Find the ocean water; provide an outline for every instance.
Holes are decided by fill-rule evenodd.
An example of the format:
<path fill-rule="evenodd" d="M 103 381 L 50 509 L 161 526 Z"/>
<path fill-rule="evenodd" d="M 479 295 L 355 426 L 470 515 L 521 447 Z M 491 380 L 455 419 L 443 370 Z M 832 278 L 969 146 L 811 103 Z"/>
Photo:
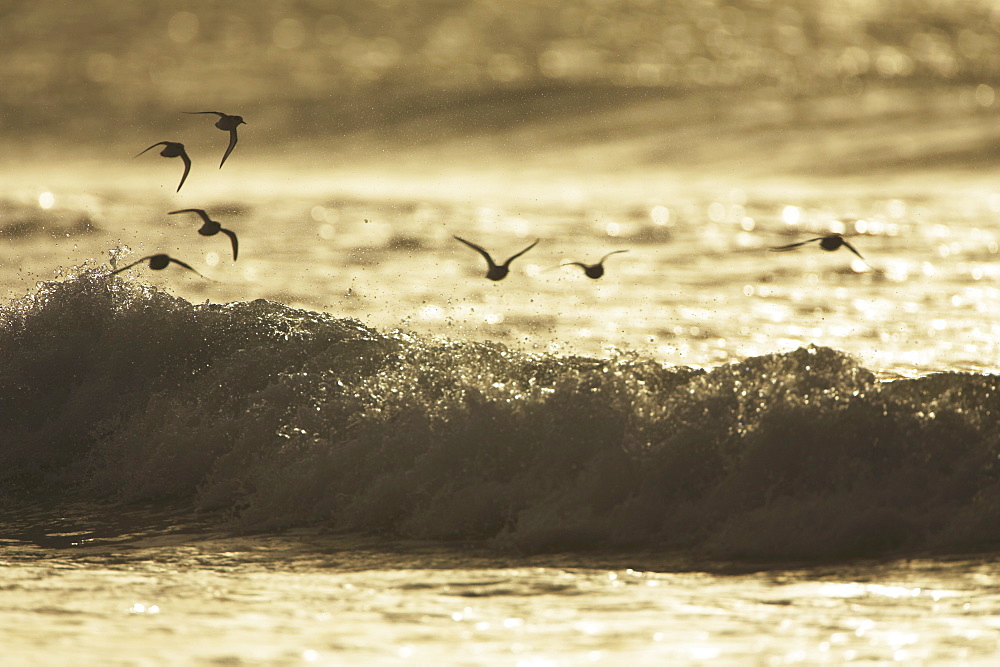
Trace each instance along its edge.
<path fill-rule="evenodd" d="M 4 647 L 13 662 L 384 664 L 762 663 L 875 661 L 991 663 L 1000 635 L 996 606 L 1000 499 L 994 309 L 997 304 L 990 190 L 957 200 L 944 193 L 853 200 L 873 231 L 849 238 L 874 269 L 810 245 L 790 254 L 767 248 L 840 227 L 837 197 L 705 199 L 645 199 L 568 214 L 560 201 L 522 202 L 487 193 L 481 208 L 431 195 L 423 202 L 292 194 L 280 201 L 224 199 L 209 209 L 241 234 L 241 258 L 231 263 L 225 239 L 197 237 L 193 223 L 156 215 L 132 229 L 113 228 L 116 217 L 144 209 L 134 191 L 95 196 L 48 187 L 57 204 L 46 210 L 25 193 L 15 211 L 30 223 L 14 239 L 22 269 L 7 282 L 12 292 L 34 282 L 2 311 L 2 434 Z M 471 236 L 502 255 L 543 239 L 499 284 L 485 280 L 485 262 L 449 235 Z M 192 263 L 209 281 L 172 266 L 158 273 L 141 266 L 111 277 L 109 268 L 163 249 Z M 620 248 L 599 282 L 559 263 Z M 160 209 L 195 205 L 195 197 L 163 201 Z"/>
<path fill-rule="evenodd" d="M 49 2 L 9 10 L 1 26 L 3 178 L 0 192 L 0 644 L 10 664 L 816 664 L 821 663 L 994 664 L 1000 640 L 1000 349 L 1000 187 L 996 173 L 999 12 L 988 2 L 949 7 L 920 3 L 396 3 L 226 3 L 186 10 L 108 2 L 99 25 Z M 245 115 L 238 146 L 220 170 L 227 138 L 205 117 L 182 114 L 212 108 Z M 179 193 L 180 163 L 138 152 L 155 141 L 184 139 L 194 166 Z M 453 236 L 477 242 L 501 261 L 539 240 L 499 283 L 487 280 L 485 261 Z M 240 236 L 238 262 L 224 236 L 200 237 L 197 218 L 168 212 L 199 207 Z M 839 232 L 863 257 L 811 243 L 785 253 L 770 249 Z M 162 251 L 191 265 L 202 277 L 176 266 L 110 271 Z M 579 268 L 615 251 L 596 281 Z"/>

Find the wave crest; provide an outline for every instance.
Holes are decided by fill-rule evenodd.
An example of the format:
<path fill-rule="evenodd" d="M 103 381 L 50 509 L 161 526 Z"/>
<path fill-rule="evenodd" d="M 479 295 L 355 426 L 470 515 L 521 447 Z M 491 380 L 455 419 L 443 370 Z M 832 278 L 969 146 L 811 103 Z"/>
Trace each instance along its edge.
<path fill-rule="evenodd" d="M 803 558 L 992 548 L 1000 536 L 997 377 L 951 373 L 884 383 L 842 352 L 817 346 L 749 359 L 709 371 L 668 367 L 629 353 L 607 360 L 522 353 L 498 344 L 432 339 L 399 332 L 380 333 L 352 321 L 266 302 L 197 305 L 93 270 L 66 281 L 43 284 L 35 294 L 6 308 L 0 318 L 0 424 L 0 493 L 15 501 L 55 495 L 129 502 L 180 502 L 198 510 L 228 510 L 230 527 L 258 531 L 317 524 L 336 530 L 430 539 L 480 540 L 528 551 L 605 547 L 680 548 L 729 557 Z"/>

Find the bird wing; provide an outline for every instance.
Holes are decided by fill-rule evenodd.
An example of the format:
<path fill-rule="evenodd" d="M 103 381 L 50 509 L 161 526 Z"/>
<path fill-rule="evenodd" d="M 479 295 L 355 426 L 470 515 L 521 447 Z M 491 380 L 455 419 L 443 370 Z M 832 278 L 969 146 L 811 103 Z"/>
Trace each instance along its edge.
<path fill-rule="evenodd" d="M 456 236 L 454 236 L 455 239 L 473 249 L 482 255 L 485 259 L 490 267 L 497 266 L 493 260 L 487 251 L 481 247 L 475 244 Z"/>
<path fill-rule="evenodd" d="M 503 266 L 509 266 L 512 261 L 520 256 L 524 254 L 534 247 L 541 239 L 535 239 L 537 240 L 519 252 L 507 259 Z"/>
<path fill-rule="evenodd" d="M 109 275 L 114 275 L 124 271 L 142 262 L 150 259 L 153 255 L 149 255 L 137 260 L 121 268 L 112 271 Z"/>
<path fill-rule="evenodd" d="M 191 161 L 186 152 L 182 152 L 180 155 L 184 163 L 184 172 L 181 179 L 176 191 L 179 192 L 189 173 L 191 166 Z"/>
<path fill-rule="evenodd" d="M 198 112 L 184 112 L 182 113 L 194 115 L 201 114 L 214 114 L 222 117 L 226 115 L 225 113 L 214 111 L 202 111 Z"/>
<path fill-rule="evenodd" d="M 195 273 L 201 277 L 207 279 L 207 277 L 203 275 L 188 264 L 180 260 L 176 259 L 172 257 L 168 257 L 169 261 L 177 264 L 186 269 Z"/>
<path fill-rule="evenodd" d="M 171 214 L 170 215 L 182 213 L 195 213 L 200 216 L 202 220 L 206 223 L 211 223 L 212 221 L 204 210 L 195 208 L 190 208 L 188 209 L 184 209 L 172 211 L 167 214 Z"/>
<path fill-rule="evenodd" d="M 771 251 L 775 251 L 777 252 L 790 250 L 804 245 L 813 242 L 822 240 L 825 237 L 817 237 L 812 239 L 779 247 L 770 248 Z"/>
<path fill-rule="evenodd" d="M 860 259 L 867 264 L 867 260 L 850 244 L 846 240 L 842 240 L 844 246 L 846 247 Z"/>
<path fill-rule="evenodd" d="M 229 144 L 220 164 L 220 170 L 226 160 L 233 150 L 237 143 L 237 131 L 234 127 L 234 129 L 230 130 L 230 137 Z"/>
<path fill-rule="evenodd" d="M 154 148 L 161 145 L 165 145 L 169 142 L 163 141 L 154 144 L 145 149 L 135 156 L 133 157 L 137 157 Z"/>
<path fill-rule="evenodd" d="M 598 264 L 602 264 L 607 258 L 615 254 L 624 253 L 629 252 L 625 248 L 620 250 L 616 250 L 608 253 L 601 258 Z"/>
<path fill-rule="evenodd" d="M 233 260 L 236 261 L 238 253 L 238 242 L 237 235 L 232 231 L 224 228 L 220 228 L 219 232 L 220 231 L 229 236 L 232 245 L 233 253 Z"/>

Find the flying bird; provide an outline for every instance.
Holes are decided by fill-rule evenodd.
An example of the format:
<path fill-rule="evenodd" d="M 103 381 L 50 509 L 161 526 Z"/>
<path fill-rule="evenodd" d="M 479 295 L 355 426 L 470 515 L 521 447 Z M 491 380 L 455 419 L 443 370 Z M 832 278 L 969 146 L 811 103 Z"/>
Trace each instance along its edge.
<path fill-rule="evenodd" d="M 486 276 L 489 280 L 498 281 L 503 279 L 509 274 L 509 266 L 512 261 L 525 253 L 534 247 L 541 239 L 538 239 L 533 243 L 519 252 L 509 258 L 501 265 L 496 264 L 487 251 L 481 247 L 454 235 L 455 239 L 473 249 L 482 255 L 486 261 L 489 267 Z"/>
<path fill-rule="evenodd" d="M 595 264 L 589 265 L 579 262 L 566 262 L 560 266 L 569 266 L 574 265 L 582 268 L 586 276 L 592 279 L 599 279 L 604 275 L 605 271 L 603 263 L 611 255 L 628 252 L 628 250 L 617 250 L 608 253 L 604 256 Z"/>
<path fill-rule="evenodd" d="M 206 279 L 208 279 L 183 261 L 173 258 L 166 254 L 161 253 L 144 257 L 131 263 L 124 267 L 112 271 L 110 275 L 114 275 L 148 260 L 150 269 L 155 270 L 161 270 L 165 268 L 172 262 L 177 264 L 184 268 L 189 270 Z"/>
<path fill-rule="evenodd" d="M 182 213 L 194 213 L 201 217 L 203 221 L 202 226 L 198 229 L 198 233 L 205 236 L 213 236 L 220 232 L 224 233 L 230 238 L 233 252 L 233 260 L 237 260 L 238 250 L 238 240 L 236 234 L 232 231 L 222 227 L 220 223 L 211 219 L 203 209 L 191 208 L 189 209 L 183 209 L 169 212 L 170 215 Z"/>
<path fill-rule="evenodd" d="M 230 137 L 229 144 L 220 164 L 220 169 L 236 145 L 238 140 L 237 133 L 237 129 L 240 124 L 246 124 L 242 117 L 237 115 L 231 115 L 215 111 L 204 111 L 200 112 L 183 112 L 190 115 L 206 114 L 214 114 L 219 116 L 219 120 L 214 124 L 218 129 L 230 132 Z"/>
<path fill-rule="evenodd" d="M 771 251 L 780 252 L 794 249 L 807 244 L 818 241 L 821 248 L 827 251 L 834 251 L 844 246 L 871 268 L 867 261 L 840 233 L 832 233 L 827 235 L 810 239 L 804 241 L 770 249 Z"/>
<path fill-rule="evenodd" d="M 184 163 L 184 171 L 181 179 L 176 191 L 179 192 L 189 173 L 191 166 L 191 161 L 186 152 L 183 144 L 178 142 L 161 141 L 147 148 L 135 156 L 135 158 L 150 150 L 163 144 L 164 148 L 160 153 L 161 156 L 169 158 L 181 157 Z"/>

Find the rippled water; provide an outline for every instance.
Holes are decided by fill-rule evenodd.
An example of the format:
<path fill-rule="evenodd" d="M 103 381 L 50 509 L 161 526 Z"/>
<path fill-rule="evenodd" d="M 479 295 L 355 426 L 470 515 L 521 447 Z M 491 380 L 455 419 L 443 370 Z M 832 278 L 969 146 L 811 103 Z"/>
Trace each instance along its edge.
<path fill-rule="evenodd" d="M 611 348 L 633 350 L 671 364 L 706 366 L 814 343 L 849 351 L 875 371 L 907 375 L 945 370 L 995 371 L 998 327 L 991 316 L 1000 304 L 997 256 L 1000 192 L 980 180 L 923 181 L 926 187 L 844 184 L 790 183 L 781 188 L 744 179 L 722 184 L 700 182 L 683 189 L 668 180 L 610 175 L 600 183 L 584 177 L 560 183 L 527 182 L 525 194 L 509 183 L 513 197 L 500 192 L 505 181 L 489 175 L 448 184 L 448 192 L 413 193 L 425 182 L 389 174 L 366 187 L 355 181 L 297 184 L 317 191 L 305 195 L 280 178 L 254 177 L 246 187 L 264 195 L 200 196 L 197 190 L 168 199 L 125 191 L 88 192 L 41 182 L 15 191 L 4 219 L 15 261 L 5 263 L 0 276 L 13 298 L 31 290 L 34 282 L 83 266 L 107 264 L 114 253 L 120 266 L 149 253 L 168 252 L 187 261 L 211 278 L 209 282 L 173 269 L 158 274 L 137 268 L 128 274 L 198 302 L 261 298 L 352 317 L 385 330 L 397 328 L 461 338 L 500 341 L 533 350 L 606 356 Z M 230 261 L 226 238 L 197 236 L 198 221 L 166 215 L 167 210 L 199 205 L 239 234 L 242 254 L 238 263 Z M 538 246 L 512 264 L 512 274 L 499 284 L 485 280 L 486 262 L 453 239 L 453 234 L 478 242 L 501 260 L 540 238 Z M 783 254 L 768 249 L 831 232 L 844 232 L 871 266 L 843 250 L 826 254 L 815 244 Z M 566 261 L 595 262 L 611 250 L 629 250 L 607 259 L 605 276 L 594 282 Z"/>
<path fill-rule="evenodd" d="M 759 664 L 874 662 L 993 664 L 999 643 L 995 519 L 1000 513 L 995 404 L 1000 326 L 1000 190 L 995 177 L 999 15 L 991 3 L 787 2 L 378 3 L 250 3 L 150 10 L 119 1 L 102 8 L 100 25 L 49 3 L 8 9 L 0 25 L 5 177 L 0 189 L 0 290 L 11 302 L 0 319 L 0 639 L 6 660 L 18 663 L 160 663 Z M 226 238 L 198 236 L 196 221 L 168 211 L 199 206 L 240 236 L 240 261 L 231 262 Z M 485 280 L 486 262 L 452 236 L 477 241 L 501 259 L 540 239 L 501 283 Z M 138 266 L 110 281 L 97 272 L 161 251 L 186 261 L 208 277 Z M 247 117 L 225 168 L 216 167 L 227 138 L 196 112 L 214 107 Z M 138 151 L 158 140 L 184 140 L 194 164 L 179 194 L 180 164 Z M 810 245 L 782 254 L 769 248 L 842 232 L 865 258 Z M 616 249 L 600 281 L 563 262 L 591 262 Z"/>
<path fill-rule="evenodd" d="M 134 268 L 127 279 L 152 283 L 197 303 L 262 298 L 360 320 L 383 330 L 401 328 L 459 340 L 495 340 L 529 352 L 610 356 L 637 354 L 665 363 L 707 367 L 813 343 L 847 351 L 884 378 L 946 370 L 996 371 L 997 192 L 955 178 L 923 189 L 796 185 L 779 191 L 757 182 L 661 189 L 620 179 L 621 197 L 608 182 L 550 184 L 543 197 L 509 197 L 487 179 L 466 181 L 473 196 L 389 196 L 396 183 L 372 191 L 349 184 L 337 191 L 212 198 L 147 198 L 130 191 L 87 192 L 50 181 L 11 193 L 25 229 L 9 236 L 18 260 L 3 267 L 5 285 L 14 296 L 59 267 L 94 267 L 163 250 L 184 258 L 213 279 L 207 282 L 182 271 Z M 9 660 L 44 665 L 81 658 L 141 665 L 177 662 L 428 664 L 730 663 L 773 664 L 872 661 L 990 664 L 996 657 L 1000 621 L 995 614 L 998 575 L 992 557 L 791 566 L 769 561 L 760 572 L 743 561 L 704 563 L 679 555 L 571 553 L 547 557 L 392 540 L 270 535 L 210 539 L 201 534 L 138 538 L 122 534 L 123 545 L 33 547 L 15 540 L 0 549 L 4 647 Z M 241 236 L 240 262 L 229 262 L 224 241 L 194 235 L 194 225 L 163 213 L 176 207 L 203 204 Z M 501 284 L 484 280 L 485 262 L 450 236 L 471 237 L 502 256 L 543 238 Z M 827 254 L 815 246 L 780 255 L 766 249 L 829 231 L 845 231 L 873 268 L 868 269 L 843 250 Z M 594 282 L 561 261 L 590 260 L 619 247 L 630 251 L 608 259 L 606 277 Z"/>
<path fill-rule="evenodd" d="M 160 539 L 121 548 L 53 552 L 7 546 L 0 551 L 5 658 L 19 664 L 50 664 L 85 658 L 132 664 L 219 662 L 299 664 L 618 664 L 625 660 L 640 664 L 684 663 L 799 664 L 873 662 L 990 664 L 995 658 L 1000 631 L 998 571 L 991 559 L 894 561 L 730 573 L 646 570 L 650 556 L 571 556 L 543 559 L 505 559 L 427 545 L 393 545 L 303 537 L 181 541 Z"/>

